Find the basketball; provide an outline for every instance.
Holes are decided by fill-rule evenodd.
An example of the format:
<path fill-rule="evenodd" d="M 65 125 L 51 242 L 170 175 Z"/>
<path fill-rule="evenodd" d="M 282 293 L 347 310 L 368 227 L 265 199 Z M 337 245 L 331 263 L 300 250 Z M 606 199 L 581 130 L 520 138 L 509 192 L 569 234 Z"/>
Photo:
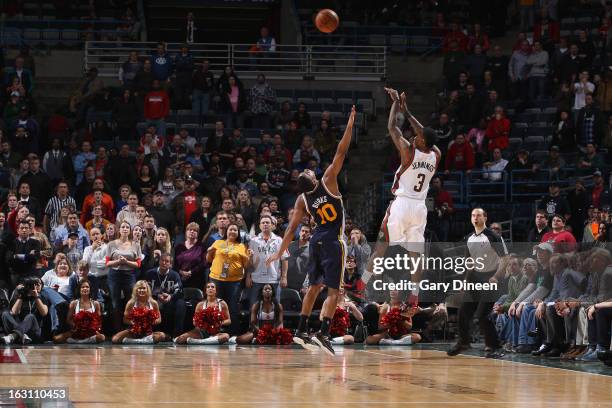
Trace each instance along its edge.
<path fill-rule="evenodd" d="M 324 33 L 331 33 L 336 30 L 339 24 L 339 18 L 335 11 L 328 9 L 323 9 L 318 12 L 315 18 L 315 24 L 318 30 Z"/>

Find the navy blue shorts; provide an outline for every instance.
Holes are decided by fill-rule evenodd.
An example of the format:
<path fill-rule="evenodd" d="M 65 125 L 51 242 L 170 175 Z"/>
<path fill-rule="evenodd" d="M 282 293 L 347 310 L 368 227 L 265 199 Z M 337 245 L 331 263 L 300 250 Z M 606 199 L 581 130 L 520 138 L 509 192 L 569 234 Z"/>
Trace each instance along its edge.
<path fill-rule="evenodd" d="M 307 271 L 310 285 L 318 284 L 322 283 L 329 288 L 339 289 L 343 279 L 346 257 L 346 244 L 338 239 L 334 240 L 311 239 L 309 246 L 309 259 Z"/>

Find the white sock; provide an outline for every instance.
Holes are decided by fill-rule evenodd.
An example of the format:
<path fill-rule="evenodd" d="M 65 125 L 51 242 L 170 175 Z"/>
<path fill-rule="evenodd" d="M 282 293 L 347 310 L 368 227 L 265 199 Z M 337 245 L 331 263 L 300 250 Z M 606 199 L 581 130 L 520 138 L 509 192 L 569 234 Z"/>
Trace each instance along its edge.
<path fill-rule="evenodd" d="M 235 336 L 233 336 L 229 338 L 228 343 L 229 344 L 237 344 L 237 337 Z"/>
<path fill-rule="evenodd" d="M 385 339 L 381 339 L 379 343 L 381 345 L 390 345 L 394 344 L 394 340 L 393 340 L 389 338 L 383 338 Z"/>
<path fill-rule="evenodd" d="M 154 342 L 152 334 L 142 338 L 140 343 L 143 344 L 153 344 Z"/>
<path fill-rule="evenodd" d="M 216 336 L 212 336 L 205 339 L 200 339 L 188 338 L 187 340 L 187 344 L 219 344 L 218 338 Z"/>
<path fill-rule="evenodd" d="M 344 340 L 343 336 L 339 336 L 341 337 L 336 337 L 332 339 L 331 343 L 334 344 L 338 345 L 342 345 L 344 344 Z"/>
<path fill-rule="evenodd" d="M 85 344 L 92 344 L 97 343 L 96 336 L 97 335 L 93 335 L 89 337 L 80 341 L 80 343 Z"/>
<path fill-rule="evenodd" d="M 79 341 L 78 340 L 71 337 L 69 337 L 66 341 L 67 343 L 72 344 L 77 344 Z"/>

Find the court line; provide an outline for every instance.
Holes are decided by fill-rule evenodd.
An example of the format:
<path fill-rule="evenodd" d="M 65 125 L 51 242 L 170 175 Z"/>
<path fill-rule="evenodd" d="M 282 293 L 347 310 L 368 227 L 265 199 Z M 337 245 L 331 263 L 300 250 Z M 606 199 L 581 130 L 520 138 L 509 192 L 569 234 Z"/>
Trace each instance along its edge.
<path fill-rule="evenodd" d="M 576 369 L 555 367 L 540 365 L 535 363 L 518 361 L 509 360 L 505 360 L 500 358 L 492 359 L 485 359 L 484 357 L 476 356 L 465 354 L 460 354 L 460 356 L 465 357 L 488 360 L 492 360 L 502 362 L 516 364 L 521 364 L 525 365 L 532 366 L 544 369 L 552 369 L 571 372 L 574 373 L 580 373 L 593 375 L 608 378 L 612 377 L 609 375 L 589 372 Z M 411 358 L 416 360 L 420 360 L 415 357 L 403 357 L 391 354 L 379 353 L 373 351 L 363 350 L 356 350 L 364 352 L 392 357 L 398 359 L 402 359 Z M 431 349 L 426 351 L 432 351 L 440 353 L 446 353 L 443 351 Z M 453 357 L 449 357 L 450 360 Z"/>
<path fill-rule="evenodd" d="M 396 405 L 400 404 L 405 405 L 421 404 L 438 405 L 444 404 L 465 405 L 489 405 L 512 404 L 527 402 L 530 400 L 520 401 L 431 401 L 367 401 L 359 400 L 359 404 L 375 404 Z M 131 405 L 135 404 L 144 405 L 164 404 L 183 405 L 188 405 L 201 404 L 202 402 L 159 401 L 152 402 L 146 401 L 132 401 L 128 402 L 122 401 L 72 401 L 73 404 L 114 404 Z M 213 404 L 226 404 L 274 405 L 305 405 L 306 401 L 255 401 L 249 400 L 247 401 L 206 401 L 206 405 Z M 569 405 L 574 406 L 584 404 L 583 400 L 579 401 L 555 401 L 554 405 L 559 406 Z M 334 402 L 325 400 L 324 405 L 355 405 L 354 401 L 342 401 Z M 599 401 L 601 402 L 594 402 L 599 405 L 612 405 L 612 402 Z"/>
<path fill-rule="evenodd" d="M 16 349 L 16 352 L 20 359 L 22 364 L 28 364 L 27 360 L 22 350 L 20 349 Z"/>

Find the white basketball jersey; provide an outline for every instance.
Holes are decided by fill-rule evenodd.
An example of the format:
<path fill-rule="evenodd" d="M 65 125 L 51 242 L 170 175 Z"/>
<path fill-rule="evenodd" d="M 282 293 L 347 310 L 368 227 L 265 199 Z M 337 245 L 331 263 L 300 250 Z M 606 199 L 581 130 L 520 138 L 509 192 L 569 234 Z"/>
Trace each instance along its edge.
<path fill-rule="evenodd" d="M 435 173 L 438 159 L 436 153 L 432 150 L 428 153 L 422 152 L 411 145 L 408 155 L 412 158 L 407 166 L 400 166 L 396 172 L 392 189 L 392 193 L 396 196 L 406 197 L 418 200 L 425 200 L 427 195 L 431 179 Z"/>

